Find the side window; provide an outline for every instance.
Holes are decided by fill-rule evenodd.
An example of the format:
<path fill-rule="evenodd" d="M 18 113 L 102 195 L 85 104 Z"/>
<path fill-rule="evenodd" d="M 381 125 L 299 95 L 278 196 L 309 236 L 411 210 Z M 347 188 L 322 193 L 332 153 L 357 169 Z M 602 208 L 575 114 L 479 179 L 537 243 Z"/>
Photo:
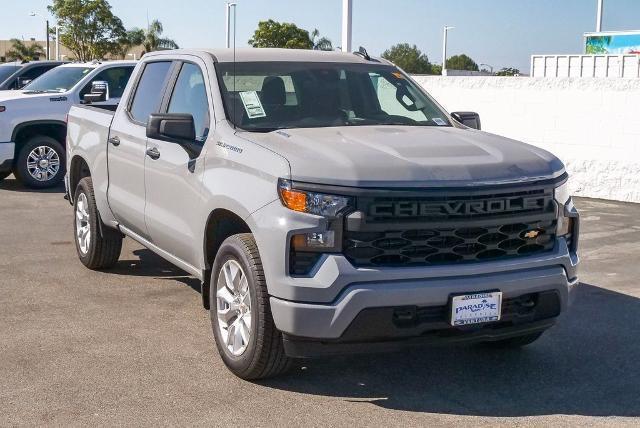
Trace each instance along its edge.
<path fill-rule="evenodd" d="M 133 71 L 133 67 L 113 67 L 102 71 L 95 76 L 91 80 L 82 90 L 80 94 L 81 98 L 91 91 L 92 82 L 97 81 L 106 81 L 109 86 L 109 98 L 120 98 Z"/>
<path fill-rule="evenodd" d="M 158 111 L 161 101 L 164 87 L 171 64 L 168 60 L 163 62 L 154 62 L 146 64 L 141 77 L 138 83 L 134 97 L 129 110 L 132 117 L 137 121 L 146 124 L 150 114 Z"/>
<path fill-rule="evenodd" d="M 196 135 L 198 141 L 204 142 L 208 133 L 210 121 L 209 112 L 209 106 L 202 72 L 198 66 L 190 63 L 184 63 L 178 76 L 169 104 L 167 113 L 187 113 L 192 115 L 194 119 Z"/>

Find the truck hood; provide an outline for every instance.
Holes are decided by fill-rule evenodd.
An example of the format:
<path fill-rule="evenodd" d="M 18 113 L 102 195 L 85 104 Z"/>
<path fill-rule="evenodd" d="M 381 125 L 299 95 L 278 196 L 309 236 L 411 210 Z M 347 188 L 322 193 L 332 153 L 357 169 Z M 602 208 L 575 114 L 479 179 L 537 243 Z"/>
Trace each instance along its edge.
<path fill-rule="evenodd" d="M 530 145 L 481 131 L 448 127 L 368 126 L 287 129 L 263 134 L 240 132 L 240 136 L 266 147 L 283 156 L 290 162 L 292 180 L 314 183 L 350 186 L 373 187 L 473 186 L 528 182 L 558 177 L 564 173 L 564 167 L 561 161 L 550 153 Z"/>
<path fill-rule="evenodd" d="M 21 90 L 7 90 L 5 91 L 0 91 L 0 102 L 29 99 L 34 99 L 51 98 L 62 97 L 66 96 L 66 92 L 64 93 L 57 93 L 53 92 L 47 93 L 26 93 Z"/>

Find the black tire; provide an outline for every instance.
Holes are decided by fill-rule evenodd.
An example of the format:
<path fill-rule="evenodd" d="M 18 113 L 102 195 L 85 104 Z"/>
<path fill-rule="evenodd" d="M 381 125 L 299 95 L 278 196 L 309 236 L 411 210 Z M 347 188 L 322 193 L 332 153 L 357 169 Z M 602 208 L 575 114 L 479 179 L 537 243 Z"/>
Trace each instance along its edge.
<path fill-rule="evenodd" d="M 519 348 L 530 344 L 534 342 L 542 336 L 543 332 L 538 332 L 525 335 L 497 341 L 485 342 L 485 344 L 491 347 L 500 348 L 504 349 L 507 348 Z"/>
<path fill-rule="evenodd" d="M 32 137 L 23 145 L 18 154 L 14 168 L 14 173 L 17 179 L 27 187 L 39 189 L 55 187 L 61 182 L 65 174 L 65 151 L 62 145 L 57 141 L 50 137 L 41 135 L 37 135 Z M 57 172 L 49 178 L 42 181 L 35 178 L 30 174 L 27 164 L 29 155 L 33 150 L 41 146 L 46 147 L 54 151 L 57 156 L 59 164 Z"/>
<path fill-rule="evenodd" d="M 284 373 L 290 369 L 292 361 L 285 353 L 281 333 L 276 328 L 272 318 L 266 282 L 258 249 L 252 234 L 248 233 L 234 235 L 226 239 L 222 244 L 216 256 L 212 272 L 210 284 L 210 313 L 213 332 L 217 348 L 224 363 L 236 376 L 246 380 L 254 380 L 277 376 Z M 247 279 L 251 305 L 251 330 L 246 348 L 241 355 L 235 356 L 227 349 L 221 336 L 217 312 L 217 282 L 222 268 L 231 259 L 239 264 L 244 272 Z"/>
<path fill-rule="evenodd" d="M 1 181 L 8 177 L 8 176 L 12 174 L 12 171 L 7 171 L 3 172 L 0 172 L 0 181 Z"/>
<path fill-rule="evenodd" d="M 96 270 L 111 268 L 117 263 L 121 252 L 123 237 L 119 231 L 108 227 L 102 224 L 96 204 L 91 177 L 86 177 L 81 179 L 76 188 L 74 196 L 74 240 L 80 261 L 89 269 Z M 88 220 L 89 241 L 85 252 L 82 250 L 78 232 L 78 206 L 81 202 L 84 207 L 84 200 L 86 204 L 85 210 L 88 215 Z"/>

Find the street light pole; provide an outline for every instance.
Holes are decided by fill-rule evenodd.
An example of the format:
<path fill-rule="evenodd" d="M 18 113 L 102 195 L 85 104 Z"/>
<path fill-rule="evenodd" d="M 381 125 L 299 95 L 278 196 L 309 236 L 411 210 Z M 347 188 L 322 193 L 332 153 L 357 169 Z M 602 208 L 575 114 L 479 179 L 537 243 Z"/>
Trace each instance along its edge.
<path fill-rule="evenodd" d="M 602 26 L 603 8 L 603 4 L 604 0 L 598 0 L 597 14 L 596 23 L 596 32 L 601 32 Z"/>
<path fill-rule="evenodd" d="M 234 12 L 235 14 L 236 3 L 226 2 L 225 5 L 225 44 L 226 48 L 230 48 L 230 42 L 231 38 L 230 35 L 231 19 L 231 15 L 230 10 L 232 6 L 234 8 Z"/>
<path fill-rule="evenodd" d="M 352 0 L 343 0 L 342 21 L 342 52 L 352 52 Z"/>
<path fill-rule="evenodd" d="M 59 23 L 56 23 L 55 38 L 56 36 L 55 54 L 55 58 L 57 62 L 60 58 L 60 50 L 59 31 Z"/>
<path fill-rule="evenodd" d="M 442 68 L 442 75 L 445 76 L 447 75 L 446 67 L 447 49 L 447 36 L 448 30 L 453 29 L 456 27 L 449 26 L 445 26 L 443 32 L 443 47 Z"/>

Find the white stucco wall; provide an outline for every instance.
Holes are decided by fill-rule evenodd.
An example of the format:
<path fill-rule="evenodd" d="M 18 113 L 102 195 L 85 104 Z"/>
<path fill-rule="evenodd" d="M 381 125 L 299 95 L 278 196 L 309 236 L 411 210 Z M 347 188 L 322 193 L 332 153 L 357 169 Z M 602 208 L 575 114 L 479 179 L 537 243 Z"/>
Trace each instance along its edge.
<path fill-rule="evenodd" d="M 480 114 L 483 130 L 489 132 L 523 141 L 551 151 L 563 160 L 571 177 L 570 183 L 575 195 L 635 202 L 640 202 L 640 79 L 561 78 L 551 79 L 504 77 L 450 77 L 416 76 L 416 80 L 448 111 L 474 111 Z"/>

